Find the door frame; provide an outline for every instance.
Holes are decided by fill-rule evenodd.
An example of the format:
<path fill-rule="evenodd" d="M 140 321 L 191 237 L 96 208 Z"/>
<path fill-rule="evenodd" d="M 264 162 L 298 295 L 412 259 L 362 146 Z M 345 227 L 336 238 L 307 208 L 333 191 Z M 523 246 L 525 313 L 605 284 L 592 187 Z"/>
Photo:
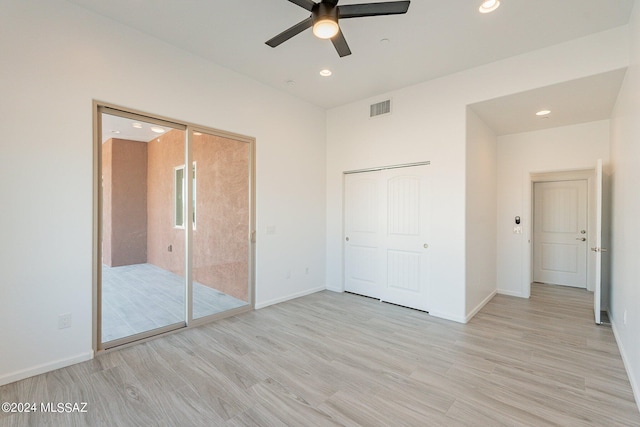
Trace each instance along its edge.
<path fill-rule="evenodd" d="M 172 333 L 198 326 L 255 309 L 256 209 L 256 170 L 255 166 L 256 152 L 256 142 L 255 138 L 216 129 L 166 117 L 97 100 L 92 101 L 93 131 L 93 176 L 92 191 L 93 195 L 92 206 L 93 210 L 92 251 L 92 343 L 94 356 L 99 354 L 139 343 Z M 102 345 L 101 330 L 101 313 L 102 237 L 102 138 L 101 115 L 103 110 L 116 112 L 124 117 L 143 117 L 147 122 L 174 127 L 183 127 L 185 131 L 185 164 L 192 164 L 192 157 L 190 148 L 193 132 L 201 132 L 249 144 L 249 228 L 247 237 L 249 244 L 248 305 L 200 318 L 194 319 L 192 313 L 192 276 L 191 268 L 192 256 L 187 256 L 185 262 L 185 280 L 187 284 L 185 291 L 185 322 L 142 333 L 114 341 L 114 345 L 106 348 Z M 185 249 L 192 245 L 193 227 L 188 226 L 185 235 Z M 193 169 L 185 168 L 187 172 L 186 193 L 190 195 Z M 185 218 L 191 218 L 192 207 L 190 202 L 186 204 Z"/>
<path fill-rule="evenodd" d="M 528 212 L 530 221 L 528 227 L 523 227 L 527 241 L 523 263 L 523 273 L 524 297 L 529 298 L 531 294 L 531 288 L 534 273 L 533 269 L 534 261 L 533 239 L 534 217 L 534 187 L 535 183 L 544 182 L 552 182 L 582 180 L 587 180 L 587 248 L 595 241 L 595 215 L 596 211 L 595 200 L 595 169 L 580 169 L 576 170 L 567 170 L 543 172 L 532 172 L 528 174 L 528 187 L 529 195 L 526 194 L 523 201 L 529 205 L 525 207 L 524 212 Z M 587 285 L 586 289 L 593 292 L 595 285 L 595 259 L 587 250 Z"/>

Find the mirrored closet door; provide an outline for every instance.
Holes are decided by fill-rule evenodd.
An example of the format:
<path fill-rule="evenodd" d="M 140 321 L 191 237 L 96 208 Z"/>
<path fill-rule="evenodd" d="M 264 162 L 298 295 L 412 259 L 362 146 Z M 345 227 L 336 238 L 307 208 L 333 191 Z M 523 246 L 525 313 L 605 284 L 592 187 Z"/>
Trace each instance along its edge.
<path fill-rule="evenodd" d="M 252 308 L 253 302 L 253 245 L 251 241 L 253 226 L 252 141 L 233 135 L 147 116 L 107 106 L 98 106 L 97 132 L 99 141 L 97 226 L 98 230 L 97 319 L 98 351 Z"/>

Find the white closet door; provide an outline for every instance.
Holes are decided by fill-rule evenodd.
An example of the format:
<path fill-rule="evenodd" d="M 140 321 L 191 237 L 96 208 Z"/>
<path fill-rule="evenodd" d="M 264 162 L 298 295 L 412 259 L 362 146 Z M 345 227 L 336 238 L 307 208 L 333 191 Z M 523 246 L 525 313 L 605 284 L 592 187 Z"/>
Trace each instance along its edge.
<path fill-rule="evenodd" d="M 534 281 L 546 283 L 586 288 L 587 250 L 587 180 L 578 180 L 574 181 L 546 182 L 534 183 Z"/>
<path fill-rule="evenodd" d="M 385 170 L 381 174 L 381 181 L 386 191 L 384 203 L 386 205 L 382 219 L 383 235 L 381 246 L 383 257 L 380 263 L 383 268 L 383 275 L 381 300 L 423 310 L 428 310 L 427 288 L 429 272 L 428 227 L 429 221 L 428 205 L 429 199 L 427 166 L 411 167 Z"/>
<path fill-rule="evenodd" d="M 429 250 L 428 246 L 429 204 L 429 186 L 426 165 L 345 175 L 345 290 L 405 306 L 428 311 Z"/>
<path fill-rule="evenodd" d="M 379 256 L 380 187 L 378 174 L 374 172 L 345 174 L 345 290 L 351 292 L 380 299 L 380 279 Z"/>

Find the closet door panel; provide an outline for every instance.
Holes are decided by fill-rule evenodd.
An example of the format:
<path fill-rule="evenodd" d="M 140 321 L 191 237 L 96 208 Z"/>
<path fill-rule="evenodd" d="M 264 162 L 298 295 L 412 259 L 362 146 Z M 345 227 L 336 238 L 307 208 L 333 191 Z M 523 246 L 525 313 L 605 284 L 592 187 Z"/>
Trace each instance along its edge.
<path fill-rule="evenodd" d="M 344 214 L 345 230 L 345 290 L 351 292 L 380 299 L 380 270 L 378 260 L 380 256 L 379 243 L 380 203 L 380 190 L 379 179 L 376 172 L 345 174 L 345 210 Z"/>
<path fill-rule="evenodd" d="M 389 302 L 423 310 L 428 310 L 429 252 L 428 244 L 429 232 L 429 186 L 427 165 L 349 174 L 345 174 L 345 290 Z"/>
<path fill-rule="evenodd" d="M 381 295 L 381 300 L 423 310 L 428 310 L 428 299 L 427 295 L 429 271 L 428 226 L 429 222 L 428 201 L 429 194 L 428 187 L 427 166 L 412 167 L 385 170 L 380 173 L 381 185 L 386 188 L 384 203 L 387 214 L 385 222 L 381 224 L 383 236 L 381 246 L 383 257 L 380 261 L 385 267 L 385 274 Z"/>

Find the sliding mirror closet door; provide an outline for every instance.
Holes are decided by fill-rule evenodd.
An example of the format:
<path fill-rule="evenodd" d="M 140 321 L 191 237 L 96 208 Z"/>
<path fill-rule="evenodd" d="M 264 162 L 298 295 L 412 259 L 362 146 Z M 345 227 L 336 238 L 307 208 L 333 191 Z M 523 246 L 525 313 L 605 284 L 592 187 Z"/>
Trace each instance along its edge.
<path fill-rule="evenodd" d="M 100 110 L 101 150 L 101 256 L 101 277 L 99 289 L 100 348 L 108 348 L 126 342 L 185 326 L 186 288 L 185 269 L 186 263 L 184 189 L 185 142 L 186 138 L 185 128 L 178 125 L 103 108 Z"/>
<path fill-rule="evenodd" d="M 253 176 L 254 142 L 252 138 L 147 116 L 110 106 L 97 106 L 96 159 L 96 262 L 97 350 L 103 350 L 177 329 L 192 326 L 252 309 L 254 298 L 254 203 L 255 197 Z"/>
<path fill-rule="evenodd" d="M 202 130 L 192 132 L 191 143 L 193 181 L 192 240 L 192 274 L 193 318 L 197 319 L 250 305 L 250 233 L 251 205 L 250 194 L 251 158 L 250 143 L 219 134 L 213 134 Z"/>

